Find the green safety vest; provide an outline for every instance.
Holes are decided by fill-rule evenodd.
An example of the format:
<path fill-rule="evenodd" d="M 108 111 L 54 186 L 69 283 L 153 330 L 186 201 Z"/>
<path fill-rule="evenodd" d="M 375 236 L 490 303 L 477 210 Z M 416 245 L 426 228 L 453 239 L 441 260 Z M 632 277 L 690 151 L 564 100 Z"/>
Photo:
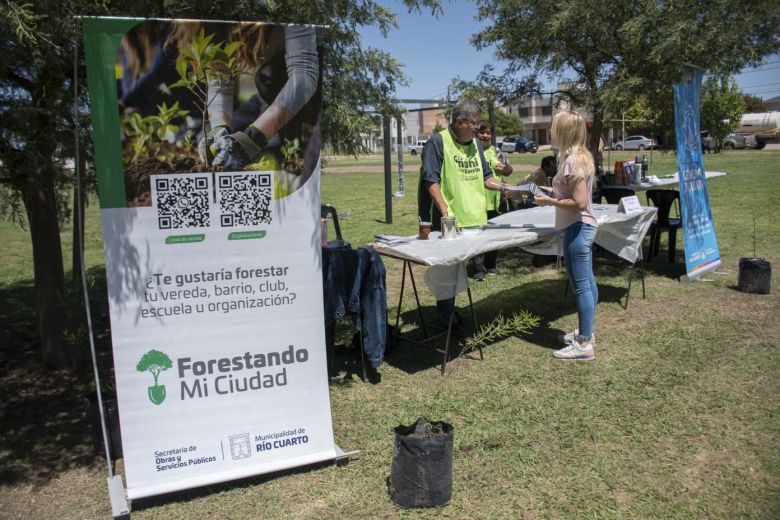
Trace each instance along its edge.
<path fill-rule="evenodd" d="M 455 216 L 458 226 L 466 228 L 480 226 L 486 224 L 486 202 L 484 182 L 484 174 L 476 139 L 465 145 L 457 142 L 449 129 L 445 129 L 439 133 L 443 138 L 443 160 L 440 187 L 444 201 L 447 205 L 450 216 Z"/>
<path fill-rule="evenodd" d="M 495 180 L 500 183 L 503 182 L 503 177 L 497 174 L 495 169 L 497 165 L 502 164 L 493 146 L 489 146 L 489 148 L 484 150 L 484 155 L 487 163 L 493 171 Z M 485 193 L 487 209 L 489 211 L 497 211 L 500 207 L 501 193 L 497 191 L 493 191 L 485 189 Z"/>

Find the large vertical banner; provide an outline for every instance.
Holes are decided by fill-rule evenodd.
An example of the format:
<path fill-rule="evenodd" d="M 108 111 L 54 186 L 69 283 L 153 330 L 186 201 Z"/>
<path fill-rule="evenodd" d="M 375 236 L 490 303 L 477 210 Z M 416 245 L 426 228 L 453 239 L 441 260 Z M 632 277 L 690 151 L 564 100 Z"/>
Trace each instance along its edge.
<path fill-rule="evenodd" d="M 128 495 L 132 499 L 326 460 L 335 457 L 328 390 L 323 317 L 319 215 L 322 28 L 307 26 L 192 21 L 91 18 L 84 25 L 109 296 L 112 341 Z"/>
<path fill-rule="evenodd" d="M 703 164 L 699 129 L 700 113 L 700 94 L 703 74 L 701 69 L 686 67 L 686 80 L 673 85 L 675 109 L 675 122 L 676 144 L 679 178 L 682 220 L 687 273 L 683 280 L 693 280 L 718 268 L 721 264 Z"/>

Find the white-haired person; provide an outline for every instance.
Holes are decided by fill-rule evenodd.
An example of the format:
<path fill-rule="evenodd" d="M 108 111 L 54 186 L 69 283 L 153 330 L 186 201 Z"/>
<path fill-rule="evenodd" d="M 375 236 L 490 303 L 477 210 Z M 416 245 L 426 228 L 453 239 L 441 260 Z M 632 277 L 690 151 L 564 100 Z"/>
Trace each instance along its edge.
<path fill-rule="evenodd" d="M 591 194 L 595 183 L 595 168 L 593 156 L 586 148 L 587 131 L 585 119 L 578 112 L 564 111 L 554 117 L 551 131 L 553 148 L 557 150 L 558 170 L 552 182 L 553 191 L 552 196 L 540 195 L 534 198 L 535 203 L 542 206 L 555 206 L 555 227 L 563 231 L 563 248 L 569 283 L 576 300 L 578 315 L 578 328 L 558 338 L 567 346 L 552 353 L 556 358 L 574 360 L 592 360 L 595 356 L 594 350 L 595 344 L 594 331 L 595 315 L 598 298 L 598 291 L 592 268 L 592 247 L 596 235 L 598 223 L 593 211 Z"/>

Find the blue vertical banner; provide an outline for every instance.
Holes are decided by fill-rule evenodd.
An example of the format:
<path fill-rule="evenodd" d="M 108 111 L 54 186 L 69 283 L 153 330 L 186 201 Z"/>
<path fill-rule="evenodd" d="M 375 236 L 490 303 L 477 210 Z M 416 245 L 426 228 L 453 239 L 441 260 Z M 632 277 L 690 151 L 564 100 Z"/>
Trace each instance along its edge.
<path fill-rule="evenodd" d="M 673 85 L 674 99 L 676 144 L 686 267 L 686 275 L 682 277 L 682 281 L 691 281 L 718 268 L 721 263 L 709 199 L 707 183 L 703 164 L 700 137 L 700 98 L 703 70 L 692 67 L 686 67 L 685 79 L 681 82 Z"/>

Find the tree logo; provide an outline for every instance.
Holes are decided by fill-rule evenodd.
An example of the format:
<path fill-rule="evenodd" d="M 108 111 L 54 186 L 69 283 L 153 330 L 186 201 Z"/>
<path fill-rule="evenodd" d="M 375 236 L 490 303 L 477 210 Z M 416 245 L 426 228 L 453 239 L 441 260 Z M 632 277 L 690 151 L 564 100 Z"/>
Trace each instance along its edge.
<path fill-rule="evenodd" d="M 141 358 L 136 367 L 136 371 L 143 372 L 150 371 L 154 378 L 154 385 L 148 387 L 148 396 L 151 402 L 156 405 L 160 405 L 166 398 L 166 386 L 158 384 L 158 378 L 161 372 L 172 367 L 172 361 L 165 353 L 155 350 L 150 350 Z"/>

